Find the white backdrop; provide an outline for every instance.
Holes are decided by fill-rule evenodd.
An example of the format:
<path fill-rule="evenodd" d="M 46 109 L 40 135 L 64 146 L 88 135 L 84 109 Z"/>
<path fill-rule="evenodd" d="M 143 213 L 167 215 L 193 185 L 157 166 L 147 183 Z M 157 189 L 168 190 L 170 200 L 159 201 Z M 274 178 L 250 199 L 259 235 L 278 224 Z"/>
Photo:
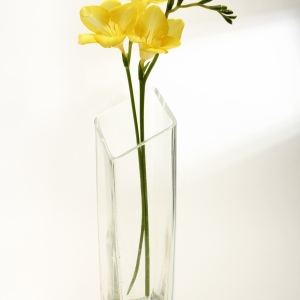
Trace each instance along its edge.
<path fill-rule="evenodd" d="M 158 87 L 178 120 L 178 213 L 175 294 L 175 300 L 199 299 L 212 300 L 300 300 L 300 67 L 300 0 L 281 1 L 277 0 L 224 0 L 213 4 L 225 4 L 239 16 L 233 26 L 228 25 L 216 13 L 197 8 L 177 13 L 186 23 L 182 39 L 182 46 L 161 57 L 149 79 L 149 85 Z M 109 105 L 112 91 L 127 92 L 126 79 L 119 52 L 114 49 L 104 49 L 97 45 L 77 46 L 77 34 L 87 32 L 79 19 L 79 11 L 82 6 L 99 3 L 86 0 L 64 1 L 19 0 L 7 1 L 2 0 L 0 24 L 0 147 L 0 300 L 98 300 L 100 296 L 98 268 L 94 137 L 93 118 Z"/>

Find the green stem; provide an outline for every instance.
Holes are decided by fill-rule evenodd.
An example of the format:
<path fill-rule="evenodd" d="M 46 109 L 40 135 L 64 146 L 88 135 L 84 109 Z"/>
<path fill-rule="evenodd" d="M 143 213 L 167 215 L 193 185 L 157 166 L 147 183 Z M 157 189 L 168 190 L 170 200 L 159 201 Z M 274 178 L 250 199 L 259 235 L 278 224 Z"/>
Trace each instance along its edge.
<path fill-rule="evenodd" d="M 146 158 L 146 154 L 145 145 L 141 145 L 138 149 L 139 168 L 141 192 L 142 210 L 142 216 L 139 242 L 137 258 L 134 272 L 127 294 L 129 294 L 132 288 L 137 276 L 140 264 L 141 255 L 143 243 L 143 239 L 145 242 L 145 295 L 147 298 L 150 294 L 150 253 L 149 230 L 149 221 L 148 202 L 147 181 Z M 144 118 L 145 112 L 145 92 L 146 82 L 158 58 L 158 54 L 157 53 L 144 73 L 143 67 L 139 64 L 140 99 L 140 133 L 139 131 L 133 91 L 130 71 L 129 66 L 130 62 L 131 46 L 129 46 L 129 51 L 127 56 L 123 54 L 123 61 L 126 71 L 130 94 L 131 102 L 137 145 L 144 142 L 145 138 L 145 122 Z"/>
<path fill-rule="evenodd" d="M 135 105 L 133 88 L 132 83 L 130 69 L 129 67 L 130 63 L 131 46 L 129 45 L 128 57 L 124 53 L 122 56 L 123 62 L 126 72 L 129 89 L 131 102 L 132 111 L 134 123 L 136 140 L 137 145 L 139 145 L 140 141 L 139 137 L 139 133 L 137 117 Z M 144 225 L 143 212 L 142 215 L 140 234 L 140 237 L 138 249 L 138 253 L 134 273 L 127 293 L 128 295 L 136 279 L 138 273 L 140 262 L 141 253 L 144 234 Z M 143 168 L 141 149 L 139 147 L 138 151 L 139 165 L 140 180 L 141 190 L 141 198 L 142 200 L 144 196 L 143 189 L 143 175 L 142 177 L 143 170 L 142 172 Z M 143 200 L 141 201 L 142 205 L 142 211 L 144 211 L 144 202 Z"/>
<path fill-rule="evenodd" d="M 140 142 L 139 137 L 139 133 L 137 117 L 135 105 L 134 95 L 131 76 L 129 65 L 129 62 L 125 54 L 122 54 L 123 63 L 125 68 L 127 77 L 130 95 L 131 104 L 133 117 L 134 121 L 135 132 L 136 138 L 136 143 L 139 144 Z"/>
<path fill-rule="evenodd" d="M 207 7 L 198 3 L 192 3 L 190 4 L 183 5 L 177 6 L 176 6 L 172 9 L 171 10 L 167 10 L 165 13 L 165 14 L 168 19 L 168 16 L 169 14 L 174 12 L 181 8 L 187 8 L 195 6 L 199 6 L 202 7 L 207 8 Z"/>
<path fill-rule="evenodd" d="M 138 273 L 140 262 L 142 248 L 144 235 L 144 227 L 143 214 L 142 212 L 142 217 L 140 233 L 140 237 L 139 241 L 138 252 L 135 269 L 134 272 L 130 285 L 127 292 L 127 296 L 129 294 L 136 279 Z M 142 211 L 144 210 L 143 207 L 143 200 L 142 203 Z M 142 157 L 139 154 L 139 163 L 140 161 L 140 157 Z M 141 168 L 140 170 L 140 175 L 141 173 Z M 140 154 L 140 152 L 138 153 Z M 140 165 L 141 167 L 141 164 Z"/>
<path fill-rule="evenodd" d="M 143 186 L 142 190 L 143 194 L 143 219 L 145 234 L 145 294 L 147 298 L 150 293 L 150 254 L 149 231 L 148 207 L 147 177 L 146 166 L 146 159 L 145 144 L 140 147 L 141 151 L 142 171 L 143 182 Z M 146 80 L 145 78 L 142 80 L 140 80 L 140 139 L 141 143 L 144 142 L 144 116 L 145 94 L 145 90 Z"/>
<path fill-rule="evenodd" d="M 152 70 L 159 56 L 159 54 L 155 54 L 155 55 L 147 69 L 145 73 L 143 79 L 144 79 L 144 83 L 146 86 L 146 82 L 150 74 L 150 73 Z"/>
<path fill-rule="evenodd" d="M 127 56 L 128 60 L 128 65 L 130 65 L 131 55 L 132 51 L 132 47 L 133 43 L 130 41 L 129 40 L 128 48 L 128 52 Z"/>
<path fill-rule="evenodd" d="M 144 140 L 144 114 L 145 96 L 145 84 L 144 80 L 140 80 L 140 141 L 143 142 Z"/>
<path fill-rule="evenodd" d="M 137 258 L 134 273 L 130 285 L 127 292 L 127 296 L 129 294 L 132 288 L 137 276 L 139 268 L 141 256 L 142 244 L 143 246 L 144 232 L 146 237 L 145 246 L 145 250 L 147 254 L 144 256 L 148 257 L 148 261 L 146 258 L 146 269 L 149 270 L 149 266 L 150 262 L 149 249 L 149 240 L 148 217 L 148 212 L 147 193 L 146 170 L 145 155 L 145 151 L 141 149 L 145 146 L 141 146 L 138 150 L 139 165 L 140 181 L 141 190 L 142 208 L 142 219 L 141 224 L 140 235 Z M 145 276 L 145 292 L 146 296 L 149 296 L 150 276 Z M 145 272 L 149 274 L 149 271 Z"/>
<path fill-rule="evenodd" d="M 168 19 L 169 14 L 174 12 L 181 8 L 187 8 L 196 6 L 204 8 L 210 10 L 217 11 L 228 23 L 232 24 L 232 19 L 234 19 L 237 17 L 235 16 L 228 16 L 228 14 L 232 14 L 234 13 L 230 10 L 227 10 L 227 6 L 222 5 L 218 5 L 210 6 L 202 4 L 199 2 L 195 2 L 197 3 L 192 3 L 184 5 L 177 5 L 172 9 L 166 9 L 165 15 Z"/>
<path fill-rule="evenodd" d="M 142 193 L 143 193 L 143 219 L 145 234 L 145 294 L 147 298 L 150 294 L 150 254 L 149 231 L 149 221 L 148 202 L 147 181 L 146 158 L 146 153 L 145 144 L 140 147 L 141 151 L 141 156 L 142 168 L 141 177 L 143 177 Z M 144 122 L 145 108 L 145 94 L 146 82 L 158 58 L 159 54 L 156 54 L 146 70 L 144 70 L 140 62 L 139 65 L 139 70 L 138 70 L 140 86 L 140 142 L 143 143 L 145 139 L 145 126 Z"/>
<path fill-rule="evenodd" d="M 146 296 L 149 296 L 150 286 L 150 266 L 149 243 L 149 236 L 148 213 L 147 186 L 146 175 L 146 167 L 145 150 L 143 145 L 142 147 L 138 148 L 139 168 L 140 178 L 142 206 L 142 215 L 138 253 L 134 273 L 130 285 L 128 289 L 127 294 L 129 294 L 136 279 L 138 272 L 140 263 L 142 246 L 144 237 L 145 233 L 145 256 L 146 260 L 145 263 L 146 267 L 145 286 L 145 292 Z M 128 58 L 126 55 L 123 55 L 123 61 L 126 71 L 129 89 L 135 130 L 136 140 L 137 145 L 139 145 L 140 141 L 144 141 L 144 117 L 143 115 L 140 122 L 141 132 L 139 137 L 139 132 L 133 90 Z M 144 83 L 140 93 L 141 99 L 145 99 L 145 83 Z M 142 102 L 144 106 L 144 100 L 140 102 Z M 144 111 L 144 108 L 141 110 Z"/>

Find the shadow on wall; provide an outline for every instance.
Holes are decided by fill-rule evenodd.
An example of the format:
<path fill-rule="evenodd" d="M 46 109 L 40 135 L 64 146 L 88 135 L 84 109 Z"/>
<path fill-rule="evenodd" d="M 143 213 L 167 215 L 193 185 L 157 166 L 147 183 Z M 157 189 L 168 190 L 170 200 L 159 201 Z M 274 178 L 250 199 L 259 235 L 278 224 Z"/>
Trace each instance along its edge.
<path fill-rule="evenodd" d="M 300 117 L 289 123 L 280 123 L 264 129 L 260 132 L 256 132 L 243 138 L 236 139 L 235 141 L 221 147 L 210 150 L 210 153 L 203 153 L 197 156 L 192 160 L 192 164 L 185 164 L 184 168 L 184 172 L 196 175 L 188 178 L 181 178 L 184 187 L 188 185 L 205 186 L 204 181 L 209 180 L 220 174 L 221 177 L 228 177 L 232 169 L 242 168 L 241 166 L 246 166 L 259 161 L 261 166 L 265 165 L 264 158 L 267 163 L 270 157 L 274 157 L 274 161 L 276 161 L 275 156 L 278 148 L 281 152 L 276 163 L 284 165 L 286 162 L 286 169 L 291 167 L 291 171 L 295 167 L 300 171 Z M 300 183 L 300 172 L 295 178 Z M 294 160 L 294 165 L 290 166 L 289 162 Z M 195 188 L 190 186 L 189 191 Z M 258 176 L 252 173 L 252 176 L 256 177 Z M 240 178 L 241 182 L 244 179 Z"/>
<path fill-rule="evenodd" d="M 178 238 L 181 242 L 178 247 L 177 256 L 177 261 L 182 270 L 186 268 L 190 274 L 194 273 L 202 284 L 201 291 L 201 298 L 239 300 L 243 294 L 247 295 L 246 299 L 284 299 L 287 295 L 288 299 L 299 299 L 300 293 L 299 287 L 300 245 L 299 241 L 300 217 L 300 132 L 294 136 L 282 141 L 225 168 L 207 178 L 203 178 L 195 182 L 189 181 L 189 188 L 185 188 L 184 195 L 179 195 L 179 199 L 184 199 L 184 204 L 179 201 L 178 218 L 179 222 L 178 231 Z M 184 278 L 182 284 L 186 287 L 191 296 L 198 290 Z M 212 289 L 212 283 L 218 287 L 218 289 Z M 182 249 L 180 245 L 191 245 Z"/>

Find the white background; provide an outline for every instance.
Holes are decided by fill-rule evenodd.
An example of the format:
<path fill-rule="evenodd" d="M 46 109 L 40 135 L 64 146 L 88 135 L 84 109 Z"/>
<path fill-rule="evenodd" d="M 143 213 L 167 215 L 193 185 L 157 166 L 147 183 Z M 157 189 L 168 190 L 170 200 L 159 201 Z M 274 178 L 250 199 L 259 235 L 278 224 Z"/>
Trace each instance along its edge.
<path fill-rule="evenodd" d="M 178 120 L 178 209 L 175 296 L 175 300 L 300 300 L 300 12 L 300 0 L 226 0 L 212 4 L 225 4 L 239 15 L 233 26 L 228 25 L 216 13 L 198 8 L 178 12 L 175 17 L 183 18 L 186 24 L 182 39 L 182 46 L 161 57 L 149 79 L 149 85 L 158 87 Z M 115 49 L 104 49 L 97 45 L 77 46 L 77 34 L 88 32 L 79 20 L 79 11 L 82 6 L 99 3 L 86 0 L 63 1 L 21 0 L 1 1 L 0 36 L 0 300 L 98 300 L 100 296 L 98 268 L 95 172 L 94 117 L 109 105 L 112 92 L 127 92 L 126 79 L 119 52 Z"/>

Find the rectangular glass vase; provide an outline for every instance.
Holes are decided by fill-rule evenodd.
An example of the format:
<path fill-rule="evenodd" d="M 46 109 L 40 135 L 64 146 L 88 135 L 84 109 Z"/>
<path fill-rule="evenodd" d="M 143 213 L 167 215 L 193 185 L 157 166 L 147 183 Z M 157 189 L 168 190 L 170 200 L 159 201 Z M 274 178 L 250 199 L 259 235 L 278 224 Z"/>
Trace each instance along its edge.
<path fill-rule="evenodd" d="M 100 278 L 101 300 L 173 300 L 174 253 L 175 231 L 176 177 L 176 120 L 157 89 L 146 89 L 145 106 L 145 140 L 137 145 L 130 98 L 125 97 L 119 103 L 95 118 L 97 154 L 97 183 Z"/>

